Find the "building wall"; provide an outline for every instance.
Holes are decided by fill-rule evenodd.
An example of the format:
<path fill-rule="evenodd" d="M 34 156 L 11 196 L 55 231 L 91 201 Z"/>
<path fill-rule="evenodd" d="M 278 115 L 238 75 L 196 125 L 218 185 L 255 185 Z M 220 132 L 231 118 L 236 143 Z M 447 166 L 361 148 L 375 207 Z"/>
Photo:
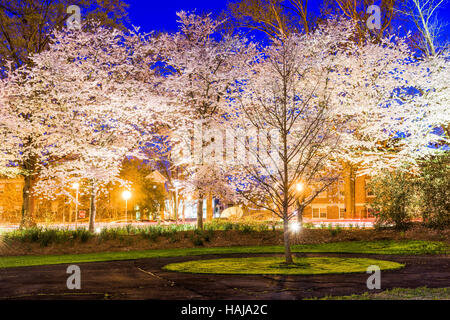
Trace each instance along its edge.
<path fill-rule="evenodd" d="M 368 208 L 370 208 L 370 202 L 372 201 L 373 197 L 367 194 L 366 186 L 369 179 L 365 176 L 359 176 L 355 178 L 355 212 L 353 215 L 346 209 L 344 180 L 341 180 L 330 186 L 327 191 L 319 195 L 310 205 L 306 207 L 303 214 L 305 218 L 312 219 L 351 219 L 368 218 Z"/>
<path fill-rule="evenodd" d="M 23 179 L 19 178 L 14 179 L 0 178 L 0 223 L 9 223 L 18 224 L 21 220 Z M 40 223 L 50 223 L 75 222 L 75 204 L 70 202 L 67 197 L 59 197 L 55 200 L 49 200 L 36 196 L 33 220 Z M 125 218 L 125 204 L 120 195 L 121 190 L 114 188 L 110 188 L 109 192 L 98 197 L 97 202 L 97 220 L 120 220 Z M 86 217 L 83 221 L 88 220 L 89 210 L 89 195 L 80 193 L 78 210 L 86 212 Z M 135 204 L 133 198 L 128 201 L 128 215 L 129 219 L 134 218 L 134 210 Z"/>
<path fill-rule="evenodd" d="M 355 219 L 368 217 L 368 209 L 373 198 L 366 191 L 367 177 L 361 176 L 355 178 L 355 212 L 352 216 L 346 209 L 345 204 L 345 191 L 344 180 L 341 180 L 332 185 L 324 192 L 317 197 L 304 211 L 304 217 L 311 219 Z M 20 178 L 16 179 L 0 179 L 0 222 L 19 223 L 21 216 L 23 179 Z M 34 218 L 39 222 L 74 222 L 74 205 L 61 198 L 53 201 L 38 198 L 36 201 L 36 207 Z M 119 220 L 124 218 L 124 204 L 120 196 L 120 190 L 111 190 L 107 195 L 98 199 L 97 205 L 98 211 L 97 218 L 100 220 L 104 219 L 111 220 Z M 88 197 L 80 197 L 80 203 L 79 210 L 85 210 L 87 216 L 89 212 L 89 201 Z M 193 206 L 185 212 L 187 217 L 196 217 L 196 213 L 195 206 Z M 128 203 L 128 208 L 129 218 L 131 218 L 134 206 L 133 198 Z M 206 214 L 206 205 L 204 205 L 205 216 Z"/>
<path fill-rule="evenodd" d="M 15 223 L 19 221 L 21 216 L 22 198 L 23 180 L 19 178 L 17 179 L 0 179 L 0 221 L 4 222 L 9 221 Z"/>

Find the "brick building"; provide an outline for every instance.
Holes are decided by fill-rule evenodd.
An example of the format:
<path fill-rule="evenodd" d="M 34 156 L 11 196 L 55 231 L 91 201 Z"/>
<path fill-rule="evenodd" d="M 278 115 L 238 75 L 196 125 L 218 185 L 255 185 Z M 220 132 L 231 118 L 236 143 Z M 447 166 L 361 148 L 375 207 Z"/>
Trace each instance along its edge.
<path fill-rule="evenodd" d="M 354 219 L 367 218 L 371 217 L 370 212 L 370 203 L 374 197 L 367 188 L 367 185 L 370 179 L 364 176 L 359 176 L 352 179 L 350 181 L 340 180 L 331 186 L 325 191 L 318 195 L 318 196 L 310 205 L 305 208 L 304 217 L 310 219 Z M 349 183 L 353 186 L 348 186 Z"/>
<path fill-rule="evenodd" d="M 370 217 L 370 203 L 373 197 L 367 189 L 368 177 L 351 175 L 346 175 L 319 195 L 310 205 L 305 208 L 304 217 L 311 220 L 332 219 L 357 219 Z M 0 223 L 19 223 L 21 218 L 23 180 L 20 178 L 12 179 L 0 178 Z M 74 205 L 61 198 L 53 201 L 37 198 L 35 202 L 35 210 L 33 216 L 36 222 L 74 222 Z M 124 218 L 124 205 L 120 195 L 120 191 L 112 188 L 107 195 L 98 199 L 97 216 L 98 220 L 119 220 Z M 206 197 L 204 204 L 204 214 L 208 221 L 212 219 L 214 207 L 212 197 Z M 186 218 L 196 218 L 196 201 L 186 201 Z M 85 211 L 87 219 L 89 208 L 89 198 L 81 199 L 79 210 Z M 129 211 L 132 212 L 134 207 L 133 198 L 129 203 Z M 164 219 L 164 213 L 161 213 L 161 218 Z"/>

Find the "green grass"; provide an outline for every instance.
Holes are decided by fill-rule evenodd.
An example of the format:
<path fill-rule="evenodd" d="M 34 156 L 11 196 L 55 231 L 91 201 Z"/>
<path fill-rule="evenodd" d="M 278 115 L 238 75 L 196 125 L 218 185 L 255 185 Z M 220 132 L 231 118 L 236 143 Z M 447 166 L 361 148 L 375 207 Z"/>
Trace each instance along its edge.
<path fill-rule="evenodd" d="M 400 241 L 385 240 L 381 241 L 372 241 L 334 242 L 315 245 L 316 244 L 295 246 L 294 249 L 301 248 L 301 252 L 316 252 L 339 253 L 355 253 L 378 254 L 409 255 L 434 254 L 450 254 L 450 246 L 442 242 L 414 240 Z"/>
<path fill-rule="evenodd" d="M 380 293 L 375 293 L 375 294 L 366 292 L 366 293 L 359 295 L 341 296 L 327 297 L 319 299 L 321 300 L 450 300 L 450 288 L 434 288 L 421 287 L 413 289 L 407 288 L 396 288 L 389 290 L 384 291 Z"/>
<path fill-rule="evenodd" d="M 210 254 L 253 253 L 283 253 L 283 246 L 233 246 L 230 247 L 188 248 L 174 249 L 154 250 L 136 251 L 104 252 L 77 254 L 49 255 L 31 256 L 33 255 L 0 257 L 0 268 L 30 266 L 54 264 L 78 263 L 89 262 L 123 260 L 186 256 Z M 292 246 L 292 252 L 327 253 L 348 253 L 381 254 L 417 255 L 424 254 L 446 254 L 450 253 L 449 246 L 441 242 L 413 241 L 386 241 L 364 242 L 345 242 L 305 245 L 298 245 Z"/>
<path fill-rule="evenodd" d="M 383 260 L 379 260 L 363 258 L 347 258 L 325 257 L 294 258 L 294 265 L 284 265 L 284 257 L 254 257 L 250 258 L 231 258 L 217 259 L 199 260 L 169 264 L 163 267 L 164 270 L 188 273 L 217 274 L 272 274 L 295 275 L 305 275 L 347 273 L 353 273 L 366 272 L 367 268 L 372 265 L 377 265 L 382 270 L 392 270 L 404 267 L 404 265 L 399 263 Z"/>

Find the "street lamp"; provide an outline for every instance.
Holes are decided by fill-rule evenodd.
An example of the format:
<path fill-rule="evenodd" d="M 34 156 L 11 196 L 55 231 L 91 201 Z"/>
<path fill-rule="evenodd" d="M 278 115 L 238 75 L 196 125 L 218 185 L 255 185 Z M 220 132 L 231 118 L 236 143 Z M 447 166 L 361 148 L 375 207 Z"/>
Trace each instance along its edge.
<path fill-rule="evenodd" d="M 303 191 L 304 186 L 302 186 L 304 185 L 300 182 L 296 184 L 296 190 L 299 192 Z"/>
<path fill-rule="evenodd" d="M 290 226 L 291 231 L 295 233 L 298 233 L 300 231 L 301 227 L 299 223 L 292 223 Z"/>
<path fill-rule="evenodd" d="M 125 201 L 126 207 L 125 205 L 126 212 L 125 210 L 126 216 L 126 223 L 128 222 L 127 213 L 127 202 L 131 197 L 131 192 L 127 190 L 125 190 L 124 192 L 123 190 L 122 197 Z"/>
<path fill-rule="evenodd" d="M 76 194 L 75 209 L 75 230 L 77 230 L 77 226 L 78 210 L 78 202 L 79 190 L 79 186 L 80 186 L 78 182 L 74 182 L 76 183 L 73 183 L 72 188 L 76 190 Z"/>

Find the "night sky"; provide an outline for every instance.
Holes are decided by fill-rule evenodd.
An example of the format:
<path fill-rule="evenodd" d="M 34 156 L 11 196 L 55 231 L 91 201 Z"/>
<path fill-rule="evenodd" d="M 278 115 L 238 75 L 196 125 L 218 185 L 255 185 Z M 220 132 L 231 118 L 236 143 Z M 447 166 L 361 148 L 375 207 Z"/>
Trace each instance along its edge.
<path fill-rule="evenodd" d="M 196 13 L 207 12 L 220 12 L 226 8 L 227 0 L 161 0 L 125 0 L 126 3 L 130 5 L 128 10 L 131 23 L 136 26 L 140 26 L 142 31 L 148 32 L 153 30 L 166 31 L 177 31 L 177 19 L 176 12 L 181 10 L 188 11 L 192 11 L 196 9 Z"/>
<path fill-rule="evenodd" d="M 219 13 L 226 8 L 228 0 L 161 0 L 125 0 L 126 3 L 130 5 L 128 10 L 131 23 L 136 26 L 141 26 L 141 31 L 148 32 L 153 30 L 166 31 L 177 31 L 177 19 L 176 12 L 181 10 L 190 11 L 196 10 L 197 13 L 207 12 Z M 441 41 L 450 41 L 450 0 L 447 0 L 445 5 L 438 12 L 439 20 L 447 23 L 440 36 Z M 309 4 L 310 10 L 317 10 L 322 0 L 310 0 Z"/>

